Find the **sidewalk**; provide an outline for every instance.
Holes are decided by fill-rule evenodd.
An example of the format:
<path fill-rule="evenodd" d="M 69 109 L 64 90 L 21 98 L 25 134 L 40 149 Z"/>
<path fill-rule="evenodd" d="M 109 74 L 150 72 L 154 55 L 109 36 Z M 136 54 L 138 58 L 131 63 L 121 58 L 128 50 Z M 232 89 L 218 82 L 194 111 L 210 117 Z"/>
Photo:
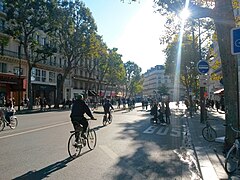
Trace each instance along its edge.
<path fill-rule="evenodd" d="M 198 160 L 199 166 L 202 176 L 203 180 L 211 179 L 212 180 L 224 179 L 228 179 L 230 178 L 224 169 L 224 164 L 225 158 L 223 152 L 225 129 L 226 128 L 222 125 L 225 124 L 225 114 L 221 114 L 215 111 L 211 111 L 213 112 L 208 112 L 208 116 L 213 120 L 209 120 L 209 122 L 216 131 L 217 133 L 217 137 L 218 137 L 215 142 L 209 142 L 205 140 L 202 136 L 202 130 L 205 126 L 205 124 L 200 123 L 200 115 L 195 113 L 193 118 L 187 118 L 188 123 L 191 136 L 194 147 L 195 152 Z"/>

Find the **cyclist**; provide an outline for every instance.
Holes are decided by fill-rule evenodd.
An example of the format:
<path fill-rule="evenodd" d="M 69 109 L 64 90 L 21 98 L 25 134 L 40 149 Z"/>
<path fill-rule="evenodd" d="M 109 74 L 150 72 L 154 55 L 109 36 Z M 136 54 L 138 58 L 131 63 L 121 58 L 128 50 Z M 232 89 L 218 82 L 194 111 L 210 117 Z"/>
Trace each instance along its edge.
<path fill-rule="evenodd" d="M 86 135 L 85 135 L 88 125 L 88 121 L 84 116 L 85 112 L 91 119 L 96 120 L 93 116 L 88 106 L 83 99 L 83 95 L 78 95 L 72 106 L 71 114 L 70 115 L 73 126 L 75 130 L 75 131 L 79 131 L 82 124 L 83 128 L 83 130 L 81 136 L 86 139 L 87 139 Z M 78 135 L 76 132 L 76 142 L 78 142 L 79 133 Z"/>
<path fill-rule="evenodd" d="M 108 113 L 109 114 L 108 118 L 110 118 L 111 113 L 110 108 L 113 110 L 115 109 L 113 107 L 109 100 L 106 99 L 104 105 L 103 103 L 104 113 L 106 117 Z"/>

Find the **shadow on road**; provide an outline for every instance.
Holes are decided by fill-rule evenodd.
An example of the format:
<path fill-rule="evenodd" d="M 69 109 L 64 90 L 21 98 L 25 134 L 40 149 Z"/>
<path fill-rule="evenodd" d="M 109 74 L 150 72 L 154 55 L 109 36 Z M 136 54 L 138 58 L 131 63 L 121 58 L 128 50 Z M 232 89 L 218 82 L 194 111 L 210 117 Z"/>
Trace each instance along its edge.
<path fill-rule="evenodd" d="M 69 157 L 61 161 L 59 161 L 46 167 L 36 171 L 34 170 L 28 172 L 20 176 L 13 179 L 14 180 L 20 180 L 33 179 L 37 180 L 38 179 L 43 179 L 47 177 L 52 173 L 66 167 L 68 163 L 72 161 L 73 160 L 75 159 Z M 85 153 L 87 153 L 86 151 Z"/>
<path fill-rule="evenodd" d="M 123 132 L 119 133 L 117 138 L 121 141 L 127 139 L 131 139 L 129 147 L 137 147 L 135 151 L 127 155 L 121 156 L 118 161 L 115 165 L 117 169 L 120 169 L 113 179 L 119 180 L 122 179 L 184 179 L 181 177 L 190 177 L 190 172 L 188 169 L 188 164 L 180 161 L 178 156 L 173 151 L 180 148 L 181 144 L 181 136 L 175 137 L 170 135 L 177 131 L 182 131 L 176 128 L 181 128 L 180 118 L 179 117 L 174 120 L 174 125 L 166 126 L 156 126 L 156 129 L 153 134 L 143 133 L 144 130 L 150 126 L 149 122 L 150 115 L 147 113 L 143 115 L 147 117 L 145 122 L 141 120 L 135 120 L 134 122 L 124 123 L 119 124 L 124 127 Z M 156 134 L 160 130 L 163 130 L 160 132 L 167 132 L 163 135 Z M 146 127 L 142 126 L 146 125 Z"/>

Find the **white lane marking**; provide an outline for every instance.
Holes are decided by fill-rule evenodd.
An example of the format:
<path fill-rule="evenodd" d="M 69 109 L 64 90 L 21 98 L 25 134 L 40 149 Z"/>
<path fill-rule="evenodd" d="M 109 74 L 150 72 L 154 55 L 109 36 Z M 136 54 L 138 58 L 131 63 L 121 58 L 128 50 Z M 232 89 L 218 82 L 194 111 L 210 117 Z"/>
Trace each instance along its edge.
<path fill-rule="evenodd" d="M 160 127 L 160 128 L 157 133 L 159 135 L 166 135 L 168 133 L 169 129 L 169 127 L 165 127 L 167 126 L 163 127 Z"/>
<path fill-rule="evenodd" d="M 157 128 L 157 126 L 150 126 L 150 127 L 146 129 L 143 133 L 147 133 L 150 134 L 154 133 L 154 132 Z"/>
<path fill-rule="evenodd" d="M 47 129 L 59 126 L 65 125 L 71 122 L 63 122 L 65 123 L 61 123 L 52 125 L 39 128 L 30 130 L 23 132 L 13 134 L 0 137 L 0 139 L 3 139 L 11 137 L 25 134 L 34 132 Z"/>
<path fill-rule="evenodd" d="M 99 145 L 100 148 L 109 156 L 113 159 L 115 160 L 118 159 L 118 155 L 113 151 L 111 149 L 104 145 Z"/>

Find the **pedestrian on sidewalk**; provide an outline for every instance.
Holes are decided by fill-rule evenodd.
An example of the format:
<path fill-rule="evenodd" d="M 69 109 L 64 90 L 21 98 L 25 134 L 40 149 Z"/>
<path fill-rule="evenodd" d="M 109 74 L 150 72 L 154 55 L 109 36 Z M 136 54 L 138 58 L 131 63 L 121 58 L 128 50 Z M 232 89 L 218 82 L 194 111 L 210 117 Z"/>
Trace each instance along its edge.
<path fill-rule="evenodd" d="M 165 104 L 165 109 L 166 123 L 169 124 L 170 124 L 170 119 L 171 113 L 169 105 L 169 101 L 166 101 Z"/>

